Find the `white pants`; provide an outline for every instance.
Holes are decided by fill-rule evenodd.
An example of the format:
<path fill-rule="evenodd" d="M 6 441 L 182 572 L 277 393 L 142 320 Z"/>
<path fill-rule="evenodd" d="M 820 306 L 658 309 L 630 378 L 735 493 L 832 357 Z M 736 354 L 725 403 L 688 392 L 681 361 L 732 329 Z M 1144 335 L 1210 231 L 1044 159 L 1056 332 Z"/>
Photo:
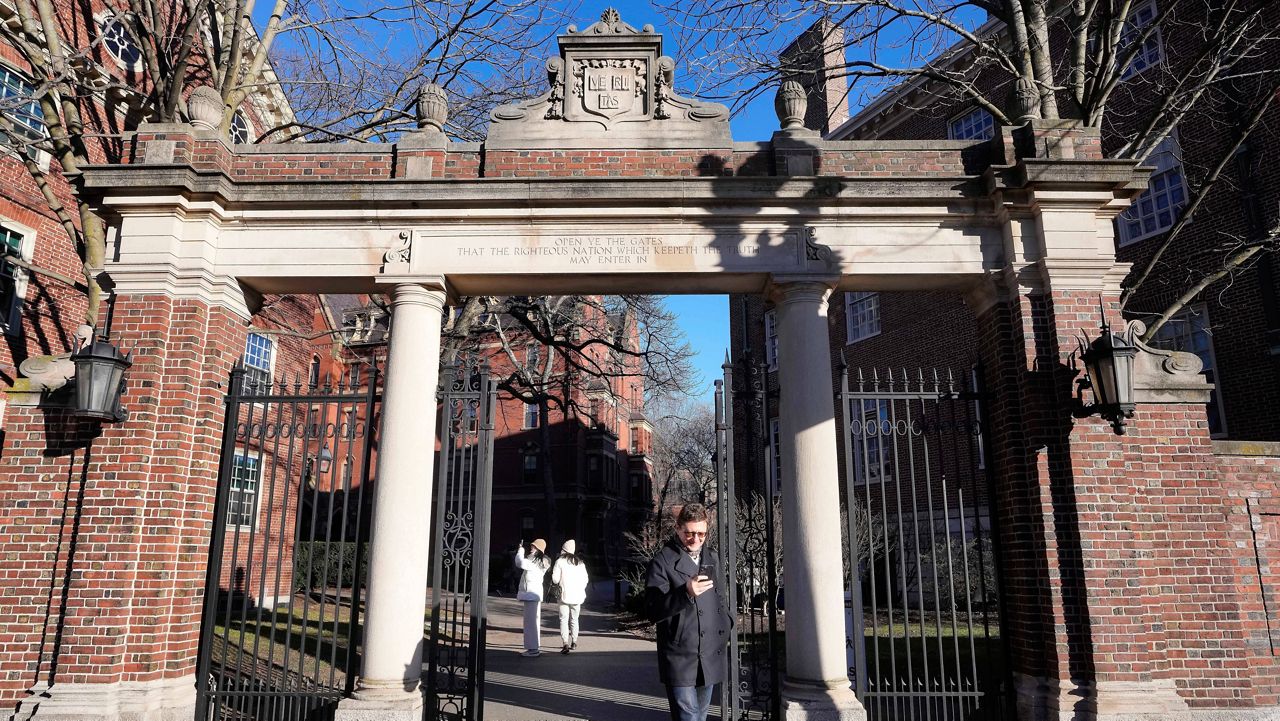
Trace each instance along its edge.
<path fill-rule="evenodd" d="M 579 616 L 581 608 L 581 604 L 563 604 L 559 604 L 560 632 L 562 642 L 565 646 L 576 642 L 579 631 Z"/>
<path fill-rule="evenodd" d="M 529 651 L 535 651 L 540 649 L 540 617 L 541 601 L 524 601 L 524 619 L 523 628 L 525 649 Z"/>

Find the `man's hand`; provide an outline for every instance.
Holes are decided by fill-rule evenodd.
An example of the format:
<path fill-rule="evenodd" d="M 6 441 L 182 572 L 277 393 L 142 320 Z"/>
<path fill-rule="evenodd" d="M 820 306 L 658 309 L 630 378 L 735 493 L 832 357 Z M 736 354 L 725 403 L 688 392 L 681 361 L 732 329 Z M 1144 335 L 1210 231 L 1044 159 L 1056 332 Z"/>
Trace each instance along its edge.
<path fill-rule="evenodd" d="M 714 581 L 710 578 L 704 575 L 700 575 L 690 579 L 686 584 L 686 591 L 691 599 L 695 598 L 712 589 L 714 585 Z"/>

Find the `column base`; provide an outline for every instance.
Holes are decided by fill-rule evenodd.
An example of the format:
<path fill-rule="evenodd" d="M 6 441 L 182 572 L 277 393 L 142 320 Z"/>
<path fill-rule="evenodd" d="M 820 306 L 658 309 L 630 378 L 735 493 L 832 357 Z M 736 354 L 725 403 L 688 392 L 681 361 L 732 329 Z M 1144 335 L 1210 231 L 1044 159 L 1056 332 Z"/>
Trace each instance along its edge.
<path fill-rule="evenodd" d="M 190 721 L 195 715 L 195 682 L 194 675 L 176 678 L 144 682 L 90 683 L 58 683 L 32 687 L 28 692 L 31 696 L 20 701 L 12 718 L 16 721 L 38 720 L 45 721 Z"/>
<path fill-rule="evenodd" d="M 1176 685 L 1170 680 L 1143 682 L 1120 682 L 1116 681 L 1082 682 L 1017 675 L 1018 718 L 1054 721 L 1150 721 L 1179 718 L 1196 719 L 1219 718 L 1214 713 L 1234 714 L 1242 710 L 1192 710 L 1176 690 Z M 1263 718 L 1256 714 L 1240 718 Z"/>
<path fill-rule="evenodd" d="M 818 685 L 788 680 L 783 683 L 781 691 L 781 708 L 783 721 L 865 721 L 867 714 L 846 680 L 842 684 Z"/>
<path fill-rule="evenodd" d="M 349 698 L 342 699 L 335 710 L 333 721 L 422 721 L 425 695 L 425 687 L 412 691 L 405 691 L 402 686 L 397 688 L 361 687 Z"/>

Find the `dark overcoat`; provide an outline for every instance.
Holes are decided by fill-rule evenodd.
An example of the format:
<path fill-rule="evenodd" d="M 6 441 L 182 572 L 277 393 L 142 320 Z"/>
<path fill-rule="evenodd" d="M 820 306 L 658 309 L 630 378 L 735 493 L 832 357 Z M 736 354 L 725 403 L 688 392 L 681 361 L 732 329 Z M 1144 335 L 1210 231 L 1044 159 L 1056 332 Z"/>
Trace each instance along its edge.
<path fill-rule="evenodd" d="M 718 585 L 694 599 L 689 597 L 686 587 L 688 580 L 698 575 L 700 565 L 719 569 L 718 556 L 704 547 L 699 564 L 695 564 L 678 540 L 672 539 L 650 561 L 647 572 L 645 596 L 647 614 L 657 625 L 657 647 L 661 682 L 669 686 L 697 686 L 700 668 L 703 684 L 710 685 L 722 682 L 726 672 L 728 645 L 733 624 L 720 593 L 719 585 L 724 582 L 714 573 Z"/>

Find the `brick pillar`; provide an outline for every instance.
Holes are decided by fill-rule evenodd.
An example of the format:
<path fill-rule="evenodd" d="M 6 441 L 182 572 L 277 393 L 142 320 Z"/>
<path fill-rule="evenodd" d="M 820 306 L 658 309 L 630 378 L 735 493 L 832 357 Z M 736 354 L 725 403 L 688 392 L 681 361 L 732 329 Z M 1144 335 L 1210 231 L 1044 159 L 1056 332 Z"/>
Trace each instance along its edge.
<path fill-rule="evenodd" d="M 49 398 L 37 405 L 10 408 L 0 465 L 0 504 L 5 572 L 3 607 L 5 627 L 36 629 L 3 639 L 0 660 L 6 704 L 43 719 L 191 718 L 194 702 L 194 669 L 221 433 L 225 381 L 245 342 L 246 315 L 201 299 L 158 293 L 121 295 L 115 301 L 111 340 L 134 356 L 124 399 L 128 420 L 110 425 L 79 421 Z"/>
<path fill-rule="evenodd" d="M 1220 486 L 1204 413 L 1207 390 L 1193 357 L 1146 349 L 1139 352 L 1136 416 L 1121 437 L 1099 416 L 1072 416 L 1077 371 L 1070 358 L 1081 336 L 1096 337 L 1102 312 L 1115 330 L 1125 327 L 1118 314 L 1119 282 L 1128 269 L 1113 262 L 1108 194 L 1099 194 L 1094 208 L 1080 192 L 1040 191 L 1033 186 L 1018 198 L 1004 197 L 1006 268 L 969 299 L 978 320 L 980 352 L 990 392 L 990 444 L 997 482 L 995 509 L 999 522 L 1006 619 L 1021 719 L 1165 719 L 1189 717 L 1200 709 L 1229 709 L 1235 715 L 1269 702 L 1265 690 L 1251 681 L 1247 627 L 1254 604 L 1231 569 L 1253 561 L 1226 495 Z"/>

